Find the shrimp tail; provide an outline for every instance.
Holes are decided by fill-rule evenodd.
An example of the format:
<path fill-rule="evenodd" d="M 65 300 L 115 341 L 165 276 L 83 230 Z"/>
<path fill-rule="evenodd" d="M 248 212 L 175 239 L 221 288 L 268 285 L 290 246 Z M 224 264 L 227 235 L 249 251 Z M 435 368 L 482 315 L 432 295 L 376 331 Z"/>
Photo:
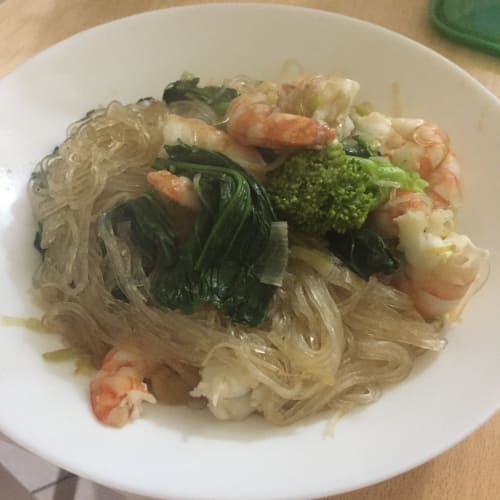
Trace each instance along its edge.
<path fill-rule="evenodd" d="M 100 370 L 90 384 L 90 396 L 92 409 L 97 419 L 104 424 L 116 427 L 121 427 L 134 418 L 140 415 L 143 401 L 155 404 L 156 400 L 148 390 L 147 385 L 143 382 L 145 366 L 138 354 L 121 348 L 113 348 L 105 357 Z"/>

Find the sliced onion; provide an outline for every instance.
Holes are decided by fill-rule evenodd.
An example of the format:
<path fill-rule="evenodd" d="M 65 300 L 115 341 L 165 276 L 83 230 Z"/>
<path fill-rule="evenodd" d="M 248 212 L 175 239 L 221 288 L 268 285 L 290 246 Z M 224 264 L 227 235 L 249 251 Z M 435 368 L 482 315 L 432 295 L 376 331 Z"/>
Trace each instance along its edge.
<path fill-rule="evenodd" d="M 266 258 L 263 264 L 262 270 L 258 273 L 260 282 L 276 286 L 282 286 L 284 276 L 287 268 L 288 260 L 288 227 L 286 222 L 281 221 L 271 223 L 269 240 L 265 252 Z"/>

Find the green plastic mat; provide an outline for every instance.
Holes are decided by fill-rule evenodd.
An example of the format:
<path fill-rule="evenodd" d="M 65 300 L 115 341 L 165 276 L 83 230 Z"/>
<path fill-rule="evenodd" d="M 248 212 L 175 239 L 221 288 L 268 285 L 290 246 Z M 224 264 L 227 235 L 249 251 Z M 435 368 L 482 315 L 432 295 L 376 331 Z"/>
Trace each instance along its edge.
<path fill-rule="evenodd" d="M 500 55 L 500 0 L 429 0 L 429 15 L 435 27 L 446 36 L 456 41 L 479 49 L 492 54 Z"/>

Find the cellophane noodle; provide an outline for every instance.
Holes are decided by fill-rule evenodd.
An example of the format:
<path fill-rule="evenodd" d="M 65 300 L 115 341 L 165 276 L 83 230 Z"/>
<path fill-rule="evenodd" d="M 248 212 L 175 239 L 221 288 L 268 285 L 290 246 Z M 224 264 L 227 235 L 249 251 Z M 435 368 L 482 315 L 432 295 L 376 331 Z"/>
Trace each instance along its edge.
<path fill-rule="evenodd" d="M 417 356 L 426 350 L 440 350 L 444 342 L 436 326 L 425 322 L 419 317 L 406 295 L 374 279 L 364 282 L 330 256 L 331 273 L 322 275 L 307 259 L 291 257 L 283 285 L 276 293 L 266 322 L 255 328 L 231 323 L 213 309 L 206 307 L 191 315 L 156 307 L 149 293 L 149 284 L 132 245 L 112 232 L 104 215 L 118 204 L 149 189 L 145 177 L 162 146 L 162 123 L 168 110 L 160 101 L 150 100 L 131 105 L 114 102 L 70 127 L 67 140 L 40 163 L 33 175 L 29 188 L 34 215 L 43 230 L 41 244 L 46 253 L 34 277 L 34 288 L 46 311 L 43 321 L 45 328 L 61 333 L 69 344 L 91 355 L 97 367 L 110 346 L 132 343 L 139 346 L 146 357 L 174 368 L 182 374 L 183 367 L 201 367 L 211 358 L 223 364 L 239 366 L 258 381 L 262 416 L 276 424 L 288 424 L 325 409 L 343 413 L 353 407 L 375 401 L 385 386 L 401 381 L 408 375 Z M 295 242 L 298 247 L 323 249 L 312 240 Z M 126 295 L 128 302 L 115 298 L 112 293 L 117 284 Z"/>

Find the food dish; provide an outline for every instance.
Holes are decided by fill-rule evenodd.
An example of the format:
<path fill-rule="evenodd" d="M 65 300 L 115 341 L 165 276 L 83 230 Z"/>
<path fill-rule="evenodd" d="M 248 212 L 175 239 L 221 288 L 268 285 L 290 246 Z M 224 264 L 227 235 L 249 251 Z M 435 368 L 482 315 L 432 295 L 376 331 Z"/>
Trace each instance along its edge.
<path fill-rule="evenodd" d="M 42 323 L 47 331 L 61 334 L 69 346 L 43 355 L 47 359 L 82 358 L 99 370 L 89 385 L 93 414 L 103 423 L 120 428 L 141 414 L 143 402 L 206 408 L 219 420 L 243 420 L 255 411 L 274 424 L 289 425 L 324 410 L 332 410 L 331 419 L 378 399 L 384 388 L 407 378 L 415 361 L 428 351 L 440 352 L 445 345 L 444 328 L 460 318 L 465 305 L 486 280 L 489 251 L 479 248 L 455 227 L 456 213 L 462 203 L 461 167 L 445 130 L 421 119 L 387 116 L 356 102 L 359 82 L 333 75 L 301 74 L 292 80 L 276 81 L 237 77 L 206 86 L 191 74 L 166 85 L 162 99 L 144 98 L 128 105 L 115 101 L 92 110 L 68 129 L 68 137 L 39 163 L 29 179 L 29 196 L 38 228 L 34 243 L 42 258 L 33 280 L 33 294 L 44 308 Z"/>
<path fill-rule="evenodd" d="M 315 435 L 321 434 L 321 425 L 316 422 L 296 427 L 286 432 L 274 432 L 271 434 L 254 421 L 245 426 L 234 425 L 228 434 L 219 428 L 210 426 L 210 429 L 200 421 L 193 429 L 188 429 L 189 439 L 186 445 L 179 445 L 178 434 L 162 426 L 160 433 L 165 440 L 169 436 L 173 439 L 168 443 L 186 459 L 185 462 L 177 456 L 176 464 L 168 464 L 178 472 L 177 477 L 186 471 L 189 455 L 193 456 L 197 446 L 210 441 L 214 431 L 219 439 L 214 440 L 212 451 L 216 450 L 221 460 L 234 454 L 237 434 L 242 439 L 252 440 L 246 444 L 242 461 L 246 461 L 245 466 L 251 466 L 252 459 L 262 463 L 262 454 L 259 453 L 259 446 L 265 446 L 269 450 L 270 441 L 273 441 L 271 455 L 276 453 L 275 457 L 285 452 L 285 450 L 296 439 L 294 446 L 301 446 L 301 455 L 316 456 L 319 463 L 315 464 L 314 478 L 287 480 L 287 490 L 283 490 L 283 481 L 275 480 L 280 471 L 273 470 L 273 476 L 262 470 L 262 480 L 247 495 L 250 497 L 258 496 L 268 498 L 272 496 L 318 496 L 358 486 L 374 480 L 382 479 L 430 457 L 434 453 L 449 445 L 497 408 L 496 392 L 492 386 L 497 379 L 496 365 L 494 366 L 491 352 L 496 348 L 496 339 L 489 334 L 487 329 L 479 331 L 479 335 L 489 347 L 481 351 L 481 363 L 474 365 L 474 373 L 483 375 L 482 385 L 475 384 L 469 376 L 459 382 L 471 392 L 471 398 L 474 398 L 474 415 L 461 415 L 457 418 L 454 411 L 455 419 L 453 423 L 448 420 L 448 426 L 445 431 L 441 427 L 439 435 L 431 430 L 435 429 L 435 413 L 432 419 L 423 411 L 419 412 L 419 409 L 434 403 L 438 403 L 443 389 L 456 387 L 456 363 L 469 365 L 470 350 L 479 348 L 475 342 L 467 346 L 466 327 L 467 321 L 453 331 L 457 339 L 456 343 L 451 343 L 440 363 L 432 363 L 424 372 L 418 372 L 405 384 L 405 391 L 402 393 L 397 390 L 390 391 L 377 406 L 381 410 L 373 411 L 371 408 L 351 417 L 348 422 L 339 423 L 335 440 L 331 442 L 311 438 Z M 349 39 L 353 50 L 361 48 L 358 37 L 349 38 L 350 28 L 355 27 L 359 35 L 361 29 L 371 37 L 378 45 L 377 49 L 383 53 L 382 49 L 390 47 L 390 61 L 384 58 L 378 60 L 378 67 L 383 67 L 384 79 L 377 73 L 373 79 L 373 69 L 366 64 L 363 67 L 356 67 L 356 64 L 339 51 L 335 53 L 335 64 L 339 70 L 348 73 L 362 82 L 370 80 L 371 84 L 363 87 L 368 90 L 364 97 L 377 102 L 377 107 L 389 109 L 391 105 L 390 85 L 387 85 L 387 80 L 399 80 L 403 95 L 402 101 L 408 110 L 405 109 L 405 115 L 424 115 L 443 124 L 452 137 L 456 138 L 458 152 L 466 165 L 468 161 L 479 160 L 479 163 L 487 164 L 487 156 L 494 155 L 494 139 L 489 135 L 496 120 L 498 120 L 498 106 L 494 99 L 478 85 L 470 80 L 458 70 L 440 58 L 394 35 L 390 35 L 376 28 L 342 18 L 325 15 L 318 12 L 287 10 L 280 7 L 266 8 L 266 21 L 263 26 L 271 29 L 271 16 L 277 16 L 286 21 L 289 30 L 297 26 L 295 23 L 314 22 L 314 34 L 324 29 L 323 34 L 330 33 L 331 23 L 337 23 L 335 26 L 336 35 Z M 15 417 L 17 422 L 26 422 L 29 412 L 21 412 L 23 405 L 18 404 L 7 414 L 2 414 L 2 426 L 10 435 L 33 450 L 73 470 L 108 484 L 143 493 L 165 496 L 174 491 L 182 496 L 201 496 L 204 494 L 220 497 L 225 493 L 216 487 L 215 469 L 203 475 L 203 492 L 199 488 L 196 492 L 186 481 L 169 482 L 168 478 L 159 479 L 162 476 L 159 469 L 151 468 L 147 483 L 129 473 L 126 481 L 107 471 L 106 464 L 114 461 L 114 469 L 131 470 L 126 466 L 125 454 L 115 455 L 122 439 L 126 439 L 128 448 L 134 443 L 140 448 L 147 445 L 153 456 L 161 456 L 154 449 L 153 442 L 148 441 L 148 433 L 141 432 L 143 430 L 151 429 L 147 424 L 134 425 L 125 437 L 109 437 L 98 427 L 89 429 L 86 440 L 88 442 L 90 433 L 102 442 L 113 443 L 113 456 L 92 457 L 92 465 L 88 463 L 91 454 L 89 447 L 83 455 L 87 457 L 87 464 L 78 463 L 78 458 L 74 458 L 74 454 L 64 453 L 64 450 L 51 448 L 47 441 L 45 447 L 41 436 L 26 435 L 26 427 L 11 428 Z M 464 209 L 461 224 L 483 246 L 495 248 L 495 241 L 492 241 L 490 231 L 483 231 L 471 222 L 480 213 L 484 217 L 494 217 L 494 190 L 491 197 L 482 197 L 477 194 L 496 187 L 490 183 L 487 187 L 478 178 L 468 178 L 466 183 L 468 191 L 465 196 L 474 199 L 474 206 Z M 82 105 L 83 109 L 73 107 L 76 106 L 71 95 L 53 95 L 54 102 L 50 103 L 46 98 L 42 105 L 44 110 L 57 108 L 56 103 L 64 99 L 64 107 L 58 107 L 61 111 L 55 116 L 54 130 L 60 130 L 66 123 L 71 122 L 96 102 L 106 102 L 118 95 L 113 90 L 119 82 L 113 75 L 119 69 L 111 65 L 105 74 L 110 76 L 109 86 L 106 91 L 96 89 L 90 100 L 88 96 L 77 105 Z M 299 61 L 307 61 L 306 71 L 319 71 L 321 67 L 329 63 L 323 59 L 323 62 L 317 51 L 310 57 L 302 46 L 288 45 L 293 43 L 291 39 L 287 40 L 286 29 L 276 48 L 276 60 L 264 62 L 260 68 L 250 69 L 253 74 L 268 72 L 269 74 L 279 65 L 277 61 L 282 61 L 288 57 L 297 58 Z M 134 100 L 145 94 L 158 94 L 155 84 L 162 86 L 165 80 L 164 74 L 160 78 L 142 70 L 142 81 L 126 87 L 119 94 L 121 100 Z M 148 35 L 143 35 L 153 44 L 162 35 L 166 24 L 173 22 L 173 16 L 190 16 L 191 19 L 195 12 L 190 9 L 141 17 L 142 23 L 146 18 L 150 29 L 146 30 Z M 410 396 L 415 405 L 415 422 L 426 431 L 422 434 L 432 439 L 419 451 L 419 445 L 422 445 L 423 435 L 418 440 L 411 439 L 403 430 L 408 421 L 405 412 L 396 400 Z M 495 282 L 495 267 L 493 262 L 489 285 L 482 293 L 482 302 L 476 302 L 471 309 L 474 321 L 482 321 L 493 323 L 493 295 L 490 296 L 487 292 Z M 436 80 L 432 92 L 417 96 L 406 104 L 404 100 L 405 88 L 410 92 L 417 79 L 418 71 L 428 66 Z M 332 480 L 331 473 L 332 460 L 339 466 L 346 463 L 345 454 L 342 460 L 336 453 L 345 452 L 351 448 L 348 438 L 352 439 L 356 435 L 356 439 L 366 443 L 360 467 L 363 469 L 359 475 L 359 458 L 349 466 L 336 469 L 338 476 Z M 434 94 L 451 88 L 455 89 L 456 109 L 459 102 L 463 120 L 452 120 L 447 112 L 447 107 Z M 183 55 L 183 60 L 169 60 L 168 71 L 175 70 L 175 75 L 171 75 L 171 80 L 185 68 L 180 65 L 187 64 L 191 70 L 195 67 L 194 60 L 200 56 L 199 47 L 192 47 Z M 235 68 L 236 61 L 220 61 L 220 74 L 216 76 L 207 64 L 197 72 L 206 77 L 220 77 L 230 73 L 248 71 L 248 63 Z M 67 377 L 61 380 L 53 374 L 60 370 L 70 370 L 70 367 L 57 367 L 49 378 L 52 382 L 46 385 L 51 388 L 54 407 L 59 401 L 54 397 L 61 388 L 75 389 Z M 79 44 L 74 39 L 66 43 L 74 56 L 78 56 L 78 50 L 88 50 L 100 42 L 99 30 L 82 35 L 80 39 L 85 41 L 85 49 L 77 49 Z M 48 143 L 57 144 L 62 138 L 53 131 L 38 144 L 37 148 L 31 148 L 29 162 L 33 163 L 46 152 Z M 31 70 L 28 64 L 24 69 L 3 82 L 2 92 L 9 90 L 12 97 L 12 85 L 19 82 L 18 78 L 30 77 L 30 71 L 38 71 L 36 66 L 43 58 L 33 60 Z M 226 17 L 233 13 L 237 19 L 242 11 L 239 6 L 213 7 L 203 12 L 203 15 L 213 15 L 213 18 L 222 21 L 222 11 Z M 46 368 L 40 360 L 37 361 L 37 353 L 33 353 L 33 356 L 17 360 L 20 369 L 25 368 L 28 360 L 33 374 L 33 366 L 38 367 L 37 376 L 43 379 Z M 28 287 L 31 272 L 17 273 L 16 281 L 12 281 L 13 291 Z M 379 453 L 375 453 L 377 447 L 370 447 L 374 444 L 372 437 L 377 436 L 379 440 L 383 434 L 384 446 L 389 447 L 391 457 L 382 458 Z M 82 73 L 76 66 L 68 72 L 68 66 L 66 65 L 65 83 L 72 83 L 73 89 L 78 81 L 81 81 Z M 116 42 L 108 44 L 110 50 L 113 43 L 119 43 L 119 32 L 124 34 L 134 21 L 132 19 L 111 25 L 113 31 L 117 34 Z M 18 301 L 16 310 L 15 294 L 8 311 L 12 315 L 27 315 L 23 300 Z M 231 484 L 242 489 L 246 476 L 236 470 L 231 470 Z M 70 431 L 73 424 L 76 424 L 78 411 L 72 422 L 59 423 L 59 432 L 64 434 L 66 441 L 68 436 L 75 435 Z M 393 69 L 394 61 L 413 60 L 409 71 L 404 74 Z M 291 467 L 300 470 L 301 457 L 291 458 L 281 472 L 287 478 Z M 53 415 L 38 415 L 38 425 L 49 428 L 53 420 Z M 16 113 L 9 114 L 9 130 L 16 131 L 16 126 L 21 126 L 20 115 L 16 120 Z M 25 206 L 23 210 L 16 210 L 16 224 L 24 217 L 26 223 L 29 219 Z M 244 6 L 246 16 L 255 11 L 257 17 L 264 7 Z M 34 345 L 28 333 L 22 333 L 22 345 L 29 345 L 32 350 Z M 83 397 L 81 400 L 70 397 L 66 402 L 71 408 L 71 401 L 81 408 L 86 404 Z M 57 63 L 63 62 L 55 49 L 45 57 L 56 57 L 52 68 L 57 68 Z M 394 415 L 389 429 L 387 426 L 385 434 L 381 431 L 385 427 L 383 415 Z M 461 402 L 451 393 L 448 401 L 448 410 Z M 44 398 L 35 394 L 30 403 L 37 403 L 42 407 Z M 46 91 L 52 87 L 39 80 L 38 91 Z M 397 453 L 402 438 L 406 448 L 403 457 Z M 227 26 L 234 26 L 236 30 L 237 21 L 224 17 Z M 2 360 L 5 370 L 14 370 L 8 359 Z M 363 421 L 363 425 L 371 425 L 364 436 L 358 424 Z M 30 118 L 30 124 L 36 126 L 43 120 L 41 113 L 38 120 Z M 137 53 L 137 71 L 146 69 L 141 64 L 140 55 Z M 19 234 L 29 248 L 29 234 Z M 33 89 L 25 95 L 33 100 L 37 96 Z M 103 54 L 102 64 L 104 69 L 111 59 L 108 55 L 107 60 Z M 22 383 L 15 387 L 31 394 Z M 175 415 L 183 414 L 176 411 L 168 414 L 167 421 Z M 56 340 L 40 340 L 40 336 L 34 338 L 44 343 L 53 341 L 56 346 Z M 253 47 L 242 46 L 242 49 L 252 53 Z M 440 408 L 439 419 L 446 413 L 446 409 Z M 19 144 L 12 150 L 13 154 L 19 154 Z M 321 457 L 328 462 L 328 467 L 321 465 Z M 430 380 L 439 380 L 440 386 L 434 386 Z M 12 110 L 5 97 L 5 109 Z M 460 98 L 464 91 L 468 97 L 466 101 Z M 474 150 L 467 139 L 469 137 L 473 139 Z M 478 152 L 475 148 L 480 144 L 485 147 Z M 7 340 L 7 349 L 12 346 L 12 340 Z M 48 345 L 41 346 L 41 351 L 50 349 Z M 310 41 L 319 43 L 313 34 Z M 17 189 L 20 189 L 21 176 L 18 179 Z M 205 438 L 201 436 L 202 429 L 206 429 Z M 27 255 L 34 263 L 35 255 Z M 16 186 L 16 178 L 9 186 Z M 238 31 L 226 33 L 234 36 Z M 85 442 L 79 442 L 78 446 L 85 446 Z M 469 128 L 463 129 L 465 121 Z M 333 73 L 335 68 L 326 68 Z M 30 134 L 30 142 L 33 143 L 32 134 Z M 446 386 L 446 379 L 452 385 Z M 482 130 L 477 130 L 474 126 L 479 126 Z M 485 219 L 493 225 L 493 220 Z M 430 371 L 434 377 L 428 378 Z M 77 380 L 74 383 L 79 385 L 81 382 Z M 160 430 L 154 425 L 155 432 Z M 26 166 L 26 157 L 22 160 Z M 491 385 L 487 384 L 487 380 L 491 380 Z M 154 441 L 158 441 L 158 433 Z M 282 45 L 284 39 L 287 44 Z M 167 65 L 163 69 L 167 72 Z M 152 27 L 155 24 L 156 31 Z M 488 155 L 482 157 L 488 151 Z M 157 420 L 160 427 L 160 419 Z M 12 243 L 19 243 L 15 240 Z M 332 443 L 335 443 L 335 448 Z"/>

